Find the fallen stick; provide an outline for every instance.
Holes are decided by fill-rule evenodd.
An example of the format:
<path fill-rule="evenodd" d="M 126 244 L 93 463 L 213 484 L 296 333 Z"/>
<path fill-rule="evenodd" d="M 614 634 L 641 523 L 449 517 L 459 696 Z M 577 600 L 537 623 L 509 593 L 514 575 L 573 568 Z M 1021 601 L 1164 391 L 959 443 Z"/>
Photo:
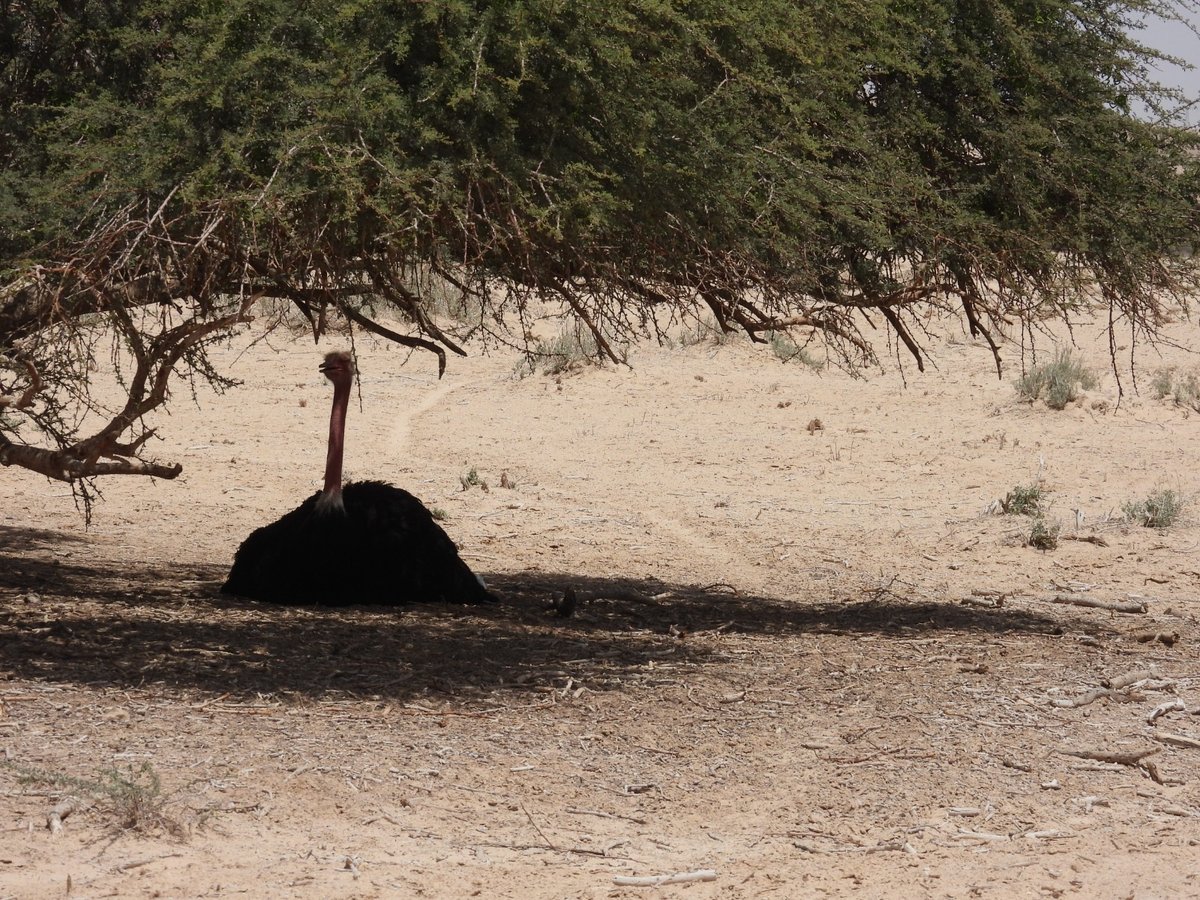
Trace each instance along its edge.
<path fill-rule="evenodd" d="M 1050 830 L 1034 831 L 1027 832 L 1021 836 L 1029 839 L 1040 840 L 1068 838 L 1074 836 L 1071 832 L 1054 829 L 1048 829 Z"/>
<path fill-rule="evenodd" d="M 604 850 L 570 846 L 562 846 L 551 848 L 543 844 L 516 843 L 504 842 L 476 842 L 472 846 L 501 848 L 515 850 L 530 850 L 543 851 L 552 850 L 556 852 L 577 854 L 611 859 L 624 857 L 612 857 Z"/>
<path fill-rule="evenodd" d="M 656 783 L 634 783 L 632 784 L 626 784 L 624 788 L 627 794 L 637 794 L 646 793 L 659 787 Z"/>
<path fill-rule="evenodd" d="M 1130 751 L 1084 751 L 1062 750 L 1057 752 L 1072 757 L 1128 766 L 1138 766 L 1143 765 L 1142 760 L 1150 756 L 1161 752 L 1161 748 L 1153 748 Z"/>
<path fill-rule="evenodd" d="M 520 805 L 530 823 L 551 850 L 558 851 L 557 846 L 552 842 L 533 818 L 522 802 Z"/>
<path fill-rule="evenodd" d="M 1150 736 L 1155 740 L 1169 745 L 1187 749 L 1200 749 L 1200 740 L 1189 736 L 1169 733 L 1159 733 Z"/>
<path fill-rule="evenodd" d="M 163 859 L 178 857 L 183 855 L 178 852 L 172 852 L 161 855 L 149 857 L 119 864 L 114 867 L 114 871 L 119 874 L 137 868 L 144 866 Z"/>
<path fill-rule="evenodd" d="M 1159 812 L 1166 815 L 1190 818 L 1195 818 L 1200 817 L 1196 812 L 1185 807 L 1171 805 L 1160 808 Z"/>
<path fill-rule="evenodd" d="M 1074 698 L 1056 698 L 1052 700 L 1052 705 L 1058 708 L 1076 708 L 1091 704 L 1099 699 L 1113 696 L 1114 692 L 1107 688 L 1096 688 Z"/>
<path fill-rule="evenodd" d="M 81 808 L 82 802 L 78 797 L 68 796 L 61 799 L 52 809 L 47 818 L 47 827 L 53 835 L 58 836 L 64 829 L 63 820 Z"/>
<path fill-rule="evenodd" d="M 1117 612 L 1135 614 L 1146 614 L 1147 606 L 1144 602 L 1134 601 L 1105 601 L 1073 594 L 1057 594 L 1051 601 L 1058 604 L 1065 604 L 1089 608 L 1094 608 Z"/>
<path fill-rule="evenodd" d="M 1186 711 L 1186 705 L 1179 697 L 1172 700 L 1160 704 L 1153 709 L 1147 718 L 1147 722 L 1152 724 L 1159 718 L 1170 712 L 1177 711 Z"/>
<path fill-rule="evenodd" d="M 959 838 L 972 839 L 987 842 L 995 842 L 1011 840 L 1011 835 L 985 832 L 961 830 L 950 837 Z"/>
<path fill-rule="evenodd" d="M 609 819 L 620 820 L 625 820 L 644 825 L 646 822 L 645 818 L 610 813 L 597 810 L 593 810 L 575 807 L 567 807 L 565 811 L 570 814 L 595 816 Z"/>
<path fill-rule="evenodd" d="M 1067 535 L 1060 538 L 1063 540 L 1069 540 L 1073 541 L 1091 543 L 1101 547 L 1108 547 L 1109 545 L 1105 539 L 1097 535 Z"/>
<path fill-rule="evenodd" d="M 1174 692 L 1177 686 L 1175 681 L 1169 679 L 1157 678 L 1153 678 L 1137 685 L 1139 691 L 1162 692 Z"/>
<path fill-rule="evenodd" d="M 1130 672 L 1110 678 L 1102 679 L 1101 684 L 1105 687 L 1114 690 L 1120 690 L 1131 686 L 1139 682 L 1145 681 L 1156 676 L 1152 669 L 1144 669 Z"/>
<path fill-rule="evenodd" d="M 994 609 L 1003 607 L 1004 603 L 1004 595 L 993 595 L 991 596 L 972 596 L 960 598 L 959 602 L 961 605 L 970 606 L 987 609 Z"/>
<path fill-rule="evenodd" d="M 1139 633 L 1134 635 L 1136 641 L 1143 643 L 1158 642 L 1163 644 L 1168 647 L 1171 647 L 1180 640 L 1180 635 L 1176 632 L 1172 632 L 1153 631 Z"/>
<path fill-rule="evenodd" d="M 706 869 L 689 872 L 655 876 L 613 876 L 613 883 L 622 886 L 654 886 L 704 881 L 714 881 L 718 874 L 713 870 Z"/>

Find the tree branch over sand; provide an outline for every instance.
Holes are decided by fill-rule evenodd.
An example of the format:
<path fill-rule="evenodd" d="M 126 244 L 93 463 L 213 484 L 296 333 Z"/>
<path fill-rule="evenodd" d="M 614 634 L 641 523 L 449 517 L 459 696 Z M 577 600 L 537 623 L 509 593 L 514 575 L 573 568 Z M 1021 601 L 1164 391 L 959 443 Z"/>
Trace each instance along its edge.
<path fill-rule="evenodd" d="M 946 0 L 903 15 L 883 0 L 806 6 L 767 0 L 734 4 L 717 18 L 688 5 L 587 4 L 562 13 L 528 14 L 527 4 L 480 8 L 441 1 L 397 6 L 265 3 L 253 29 L 230 26 L 231 9 L 167 1 L 92 8 L 9 4 L 0 13 L 10 63 L 0 98 L 0 461 L 80 486 L 108 473 L 174 477 L 180 468 L 144 457 L 154 415 L 170 404 L 172 376 L 224 390 L 236 383 L 213 366 L 206 350 L 258 317 L 268 328 L 292 317 L 316 338 L 360 329 L 439 359 L 466 352 L 468 339 L 537 353 L 533 324 L 549 310 L 591 337 L 597 358 L 623 362 L 628 344 L 703 315 L 758 342 L 774 332 L 822 342 L 846 370 L 879 363 L 866 332 L 883 329 L 891 349 L 925 368 L 924 326 L 933 311 L 951 314 L 988 343 L 999 375 L 1004 341 L 1099 308 L 1109 318 L 1114 368 L 1118 344 L 1151 339 L 1200 284 L 1200 262 L 1186 250 L 1200 228 L 1200 137 L 1169 114 L 1176 97 L 1145 80 L 1156 54 L 1129 37 L 1124 23 L 1147 12 L 1181 20 L 1194 0 L 1055 4 L 974 18 Z M 101 403 L 90 378 L 101 360 L 113 362 L 124 401 Z M 1163 116 L 1153 125 L 1129 113 L 1135 99 Z M 451 322 L 446 303 L 466 311 Z"/>

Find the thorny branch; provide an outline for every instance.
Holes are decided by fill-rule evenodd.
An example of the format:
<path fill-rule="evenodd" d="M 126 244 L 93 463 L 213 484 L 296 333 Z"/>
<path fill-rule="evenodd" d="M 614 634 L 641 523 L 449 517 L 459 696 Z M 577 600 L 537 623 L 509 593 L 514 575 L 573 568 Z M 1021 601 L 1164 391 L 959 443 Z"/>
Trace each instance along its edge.
<path fill-rule="evenodd" d="M 538 354 L 531 322 L 550 307 L 591 333 L 597 357 L 621 364 L 626 344 L 644 335 L 664 336 L 664 323 L 710 314 L 723 331 L 742 331 L 755 341 L 784 330 L 824 341 L 836 362 L 849 370 L 878 361 L 860 327 L 876 328 L 876 314 L 923 371 L 926 356 L 919 340 L 929 309 L 963 315 L 971 333 L 985 339 L 1000 372 L 1000 345 L 1015 320 L 1030 334 L 1048 314 L 1068 315 L 1072 300 L 1104 277 L 1065 265 L 1051 275 L 940 237 L 920 249 L 833 248 L 820 262 L 763 259 L 712 246 L 703 232 L 679 222 L 651 236 L 630 234 L 627 247 L 565 240 L 552 215 L 535 215 L 521 205 L 519 188 L 487 168 L 475 174 L 459 205 L 421 209 L 383 222 L 366 237 L 341 233 L 317 214 L 307 220 L 272 193 L 271 186 L 293 158 L 290 151 L 246 209 L 238 199 L 193 205 L 176 189 L 153 201 L 93 206 L 95 219 L 71 245 L 46 248 L 40 262 L 0 279 L 0 464 L 15 465 L 70 483 L 88 507 L 93 478 L 114 473 L 174 478 L 181 467 L 143 456 L 154 430 L 146 418 L 169 403 L 172 374 L 222 390 L 235 384 L 208 360 L 207 349 L 265 310 L 280 324 L 285 309 L 300 314 L 317 341 L 329 333 L 358 327 L 397 344 L 435 354 L 441 376 L 449 351 L 464 356 L 463 338 L 481 330 L 482 338 Z M 1163 296 L 1178 298 L 1194 285 L 1195 272 L 1162 264 L 1141 281 L 1125 276 L 1120 290 L 1099 289 L 1114 327 L 1128 327 L 1134 337 L 1153 338 L 1164 314 Z M 107 347 L 125 401 L 109 409 L 92 394 L 92 375 Z M 469 328 L 448 324 L 437 297 L 455 293 L 474 321 Z"/>

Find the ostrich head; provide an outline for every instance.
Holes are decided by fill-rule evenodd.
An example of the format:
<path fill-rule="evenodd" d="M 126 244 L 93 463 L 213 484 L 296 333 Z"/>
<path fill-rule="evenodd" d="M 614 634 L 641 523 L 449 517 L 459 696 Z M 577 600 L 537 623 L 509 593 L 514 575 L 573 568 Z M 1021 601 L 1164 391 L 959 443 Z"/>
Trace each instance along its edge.
<path fill-rule="evenodd" d="M 351 355 L 344 351 L 335 351 L 327 354 L 318 369 L 337 387 L 343 382 L 348 388 L 353 378 L 354 370 L 353 361 Z"/>
<path fill-rule="evenodd" d="M 353 361 L 349 353 L 340 351 L 327 354 L 319 370 L 333 383 L 334 391 L 331 413 L 324 488 L 318 501 L 318 509 L 323 511 L 342 510 L 342 473 L 345 427 L 350 391 L 354 375 Z"/>

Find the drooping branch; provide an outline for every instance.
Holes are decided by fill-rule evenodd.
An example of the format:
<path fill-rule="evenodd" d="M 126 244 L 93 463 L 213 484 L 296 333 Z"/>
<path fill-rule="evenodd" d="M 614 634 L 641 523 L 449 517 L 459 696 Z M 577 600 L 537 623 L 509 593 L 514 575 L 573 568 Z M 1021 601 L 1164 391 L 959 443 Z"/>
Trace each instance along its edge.
<path fill-rule="evenodd" d="M 180 463 L 162 464 L 137 458 L 127 458 L 115 455 L 110 459 L 84 460 L 72 453 L 14 444 L 4 435 L 0 433 L 0 465 L 9 466 L 15 465 L 35 472 L 55 480 L 71 482 L 81 479 L 117 474 L 149 476 L 168 480 L 176 477 L 183 471 Z"/>
<path fill-rule="evenodd" d="M 432 320 L 426 312 L 420 298 L 404 287 L 396 276 L 394 269 L 381 260 L 368 260 L 368 266 L 375 287 L 387 299 L 404 312 L 417 324 L 420 329 L 460 356 L 466 356 L 466 352 L 455 342 L 448 337 Z M 410 344 L 410 346 L 425 346 L 422 344 Z"/>
<path fill-rule="evenodd" d="M 228 315 L 204 321 L 191 319 L 154 337 L 146 348 L 137 343 L 135 372 L 127 388 L 127 400 L 123 409 L 100 431 L 75 445 L 69 452 L 92 467 L 101 456 L 120 455 L 119 437 L 146 415 L 166 402 L 170 378 L 183 355 L 210 335 L 226 332 L 238 324 L 250 321 L 248 313 L 261 297 L 257 294 L 251 294 L 243 299 L 236 311 Z M 144 436 L 126 446 L 135 449 L 145 442 Z"/>
<path fill-rule="evenodd" d="M 769 332 L 793 329 L 834 349 L 848 368 L 878 360 L 862 334 L 881 323 L 924 369 L 920 329 L 927 310 L 951 311 L 987 341 L 997 365 L 1010 320 L 1028 329 L 1102 299 L 1115 326 L 1154 339 L 1166 308 L 1200 287 L 1200 266 L 1172 249 L 1196 242 L 1197 138 L 1168 123 L 1149 124 L 1122 113 L 1128 84 L 1111 78 L 1111 60 L 1144 58 L 1119 26 L 1123 8 L 1071 1 L 1050 12 L 1055 42 L 1038 41 L 1018 16 L 944 15 L 938 2 L 898 16 L 885 3 L 865 18 L 855 4 L 825 4 L 818 29 L 803 4 L 769 3 L 771 30 L 721 22 L 674 3 L 647 17 L 619 4 L 575 4 L 569 16 L 515 17 L 480 45 L 478 9 L 430 19 L 418 4 L 359 4 L 343 15 L 273 6 L 218 67 L 197 51 L 229 26 L 223 4 L 199 14 L 179 4 L 155 7 L 155 40 L 145 40 L 141 4 L 126 4 L 102 42 L 80 37 L 69 78 L 20 46 L 0 132 L 2 175 L 23 188 L 0 228 L 0 422 L 7 458 L 73 476 L 140 469 L 152 412 L 168 403 L 171 370 L 221 388 L 229 383 L 206 356 L 207 345 L 250 316 L 243 299 L 283 298 L 266 327 L 305 320 L 316 340 L 338 328 L 361 328 L 399 345 L 435 353 L 440 375 L 472 334 L 534 354 L 536 318 L 559 313 L 593 336 L 596 357 L 620 363 L 625 346 L 698 314 L 760 343 Z M 459 289 L 478 325 L 458 332 L 434 312 L 429 286 Z M 90 377 L 107 345 L 126 396 L 110 411 L 95 401 Z M 72 11 L 19 3 L 16 14 L 45 22 L 45 34 L 74 35 Z M 274 115 L 213 119 L 204 97 L 235 94 Z M 946 64 L 980 75 L 961 92 L 935 90 Z M 242 77 L 265 50 L 283 62 L 270 80 Z M 568 105 L 556 99 L 563 72 L 589 72 Z M 743 90 L 729 91 L 731 69 L 710 55 L 717 45 L 742 73 Z M 277 46 L 298 15 L 310 40 Z M 96 91 L 77 90 L 78 71 L 102 78 Z M 85 438 L 78 424 L 98 415 L 106 425 Z M 26 360 L 34 366 L 41 388 L 21 374 Z M 994 103 L 997 86 L 1012 92 L 1011 103 Z"/>
<path fill-rule="evenodd" d="M 26 277 L 0 287 L 0 347 L 12 346 L 14 342 L 49 327 L 78 320 L 82 316 L 102 312 L 116 304 L 129 308 L 176 301 L 186 298 L 190 292 L 188 286 L 178 281 L 163 282 L 148 274 L 126 281 L 110 285 L 104 297 L 85 290 L 71 290 L 76 283 L 77 273 L 66 266 L 55 268 L 37 266 L 32 268 Z"/>
<path fill-rule="evenodd" d="M 924 362 L 923 355 L 919 346 L 893 308 L 885 306 L 879 309 L 893 330 L 900 338 L 915 359 L 919 371 L 924 372 Z"/>
<path fill-rule="evenodd" d="M 400 334 L 366 317 L 348 305 L 339 305 L 339 309 L 351 321 L 368 331 L 395 343 L 414 348 L 427 350 L 434 353 L 438 359 L 438 374 L 439 380 L 444 373 L 447 359 L 445 351 L 438 345 L 426 340 L 417 337 Z"/>
<path fill-rule="evenodd" d="M 1002 362 L 999 347 L 990 330 L 983 325 L 979 318 L 976 306 L 978 301 L 977 292 L 972 288 L 962 290 L 961 297 L 962 307 L 968 321 L 971 336 L 982 335 L 988 344 L 993 356 L 998 378 L 1002 378 Z"/>
<path fill-rule="evenodd" d="M 613 363 L 619 364 L 624 361 L 615 353 L 604 334 L 594 319 L 583 305 L 573 290 L 568 286 L 556 281 L 549 285 L 568 305 L 587 327 L 596 343 L 598 349 Z"/>
<path fill-rule="evenodd" d="M 14 397 L 0 395 L 0 411 L 6 408 L 21 409 L 26 409 L 32 406 L 34 398 L 44 385 L 35 366 L 26 359 L 25 366 L 30 378 L 30 382 L 22 392 Z"/>
<path fill-rule="evenodd" d="M 816 318 L 806 314 L 774 318 L 769 317 L 757 322 L 749 322 L 743 326 L 748 332 L 781 331 L 793 328 L 807 328 L 823 332 L 850 343 L 865 357 L 869 357 L 872 351 L 869 345 L 857 335 L 852 333 L 834 321 Z"/>

